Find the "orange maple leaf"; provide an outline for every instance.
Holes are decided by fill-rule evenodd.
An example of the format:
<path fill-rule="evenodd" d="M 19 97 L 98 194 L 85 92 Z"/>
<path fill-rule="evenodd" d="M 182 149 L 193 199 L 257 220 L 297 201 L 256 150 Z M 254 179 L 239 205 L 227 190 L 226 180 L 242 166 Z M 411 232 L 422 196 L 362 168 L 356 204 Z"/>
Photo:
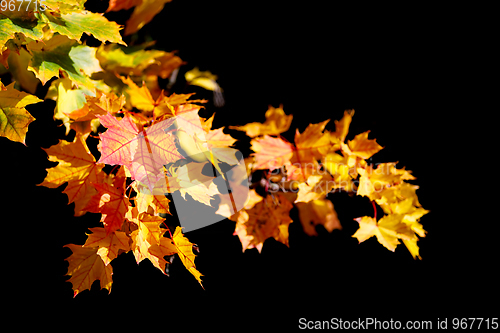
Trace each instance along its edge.
<path fill-rule="evenodd" d="M 49 169 L 46 179 L 38 186 L 45 186 L 51 188 L 55 188 L 68 181 L 68 184 L 64 191 L 68 196 L 69 203 L 75 202 L 75 216 L 83 215 L 85 212 L 84 208 L 90 200 L 98 191 L 90 184 L 102 182 L 106 174 L 102 170 L 103 165 L 96 164 L 95 158 L 91 153 L 81 135 L 76 135 L 73 142 L 61 141 L 56 145 L 44 150 L 49 156 L 49 161 L 60 163 L 56 166 Z"/>
<path fill-rule="evenodd" d="M 290 218 L 289 213 L 293 206 L 282 194 L 277 194 L 273 200 L 273 196 L 267 196 L 264 200 L 260 201 L 252 208 L 248 210 L 245 209 L 230 217 L 230 219 L 237 222 L 234 234 L 238 236 L 242 244 L 243 251 L 256 247 L 260 253 L 265 240 L 271 237 L 288 246 L 288 225 L 294 221 Z"/>
<path fill-rule="evenodd" d="M 111 265 L 106 265 L 98 253 L 98 248 L 93 248 L 83 247 L 79 245 L 69 244 L 64 246 L 67 247 L 73 252 L 71 256 L 66 259 L 69 263 L 67 275 L 71 275 L 71 278 L 67 281 L 72 283 L 75 296 L 82 291 L 87 289 L 90 290 L 92 283 L 96 280 L 100 280 L 101 289 L 104 288 L 111 292 L 113 270 Z"/>
<path fill-rule="evenodd" d="M 325 127 L 329 120 L 328 120 L 315 124 L 309 124 L 302 134 L 297 128 L 294 141 L 296 146 L 296 152 L 292 161 L 292 163 L 306 163 L 320 160 L 321 158 L 335 147 L 332 143 L 330 133 L 327 131 L 324 132 Z"/>
<path fill-rule="evenodd" d="M 163 9 L 164 5 L 173 0 L 142 0 L 142 2 L 135 7 L 133 12 L 129 20 L 127 20 L 124 35 L 127 36 L 136 32 L 142 28 L 146 24 L 150 22 L 156 14 L 157 15 Z"/>
<path fill-rule="evenodd" d="M 85 209 L 92 212 L 100 213 L 102 214 L 101 221 L 104 225 L 106 232 L 110 233 L 121 228 L 130 203 L 125 193 L 125 188 L 117 188 L 110 184 L 103 183 L 101 184 L 93 184 L 99 193 L 95 195 L 93 199 Z M 98 202 L 96 207 L 97 200 Z"/>
<path fill-rule="evenodd" d="M 130 250 L 129 242 L 130 238 L 124 232 L 120 231 L 114 231 L 108 234 L 105 229 L 101 227 L 97 227 L 88 229 L 92 232 L 88 237 L 83 247 L 94 248 L 98 248 L 97 253 L 101 258 L 106 266 L 114 259 L 118 256 L 120 249 L 126 252 Z"/>

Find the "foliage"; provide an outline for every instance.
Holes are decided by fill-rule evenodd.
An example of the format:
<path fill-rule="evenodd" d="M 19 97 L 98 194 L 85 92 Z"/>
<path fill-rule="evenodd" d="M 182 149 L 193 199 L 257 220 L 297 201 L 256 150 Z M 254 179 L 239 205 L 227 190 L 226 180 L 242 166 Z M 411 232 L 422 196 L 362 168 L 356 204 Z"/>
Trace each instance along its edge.
<path fill-rule="evenodd" d="M 231 194 L 222 191 L 204 171 L 207 167 L 216 169 L 215 174 L 226 178 L 225 169 L 237 163 L 232 149 L 236 141 L 221 128 L 212 128 L 214 116 L 199 119 L 198 114 L 206 100 L 192 99 L 192 94 L 168 93 L 160 89 L 159 78 L 175 81 L 176 74 L 183 61 L 174 53 L 151 49 L 149 44 L 127 47 L 118 31 L 122 28 L 101 14 L 85 11 L 84 1 L 48 1 L 32 2 L 24 9 L 0 11 L 0 60 L 3 72 L 10 72 L 14 83 L 0 86 L 0 135 L 24 144 L 28 126 L 34 119 L 25 107 L 43 101 L 35 95 L 39 84 L 48 85 L 48 93 L 41 98 L 56 100 L 54 118 L 76 134 L 72 142 L 64 140 L 45 150 L 50 161 L 59 163 L 50 169 L 41 186 L 56 188 L 67 183 L 64 191 L 75 208 L 75 217 L 89 212 L 101 214 L 102 227 L 92 228 L 84 245 L 67 244 L 73 253 L 68 259 L 68 272 L 75 296 L 99 279 L 101 287 L 111 290 L 113 269 L 110 264 L 119 254 L 132 252 L 137 262 L 147 259 L 163 274 L 175 254 L 200 284 L 202 275 L 196 268 L 194 251 L 197 247 L 184 236 L 179 226 L 172 233 L 164 218 L 170 213 L 168 194 L 178 191 L 186 200 L 186 194 L 201 204 L 212 207 L 216 213 L 236 222 L 234 234 L 240 238 L 243 251 L 254 248 L 261 252 L 265 240 L 271 238 L 288 245 L 288 226 L 292 223 L 289 212 L 296 205 L 304 231 L 311 236 L 317 235 L 315 226 L 321 225 L 329 231 L 342 228 L 333 204 L 326 196 L 331 192 L 342 191 L 370 198 L 374 208 L 374 216 L 357 217 L 359 228 L 353 236 L 362 242 L 373 236 L 387 249 L 394 251 L 401 240 L 414 258 L 420 258 L 417 240 L 427 234 L 418 220 L 429 211 L 422 208 L 416 195 L 417 186 L 406 182 L 415 179 L 409 170 L 396 168 L 396 163 L 369 164 L 368 160 L 382 148 L 366 131 L 345 142 L 354 111 L 346 110 L 341 120 L 334 120 L 335 131 L 325 130 L 329 120 L 310 125 L 301 133 L 296 129 L 294 142 L 289 142 L 280 135 L 290 128 L 293 116 L 285 114 L 283 107 L 268 107 L 264 122 L 228 127 L 246 133 L 254 153 L 245 158 L 246 174 L 233 175 L 235 182 L 250 180 L 251 188 L 243 208 L 235 214 Z M 136 7 L 125 27 L 125 35 L 133 34 L 160 12 L 167 1 L 110 1 L 108 12 Z M 195 69 L 186 74 L 186 82 L 212 91 L 220 98 L 221 91 L 215 75 Z M 88 46 L 80 40 L 85 32 L 102 43 L 99 47 Z M 99 138 L 99 156 L 94 156 L 88 145 L 88 138 Z M 386 214 L 377 220 L 376 205 Z"/>

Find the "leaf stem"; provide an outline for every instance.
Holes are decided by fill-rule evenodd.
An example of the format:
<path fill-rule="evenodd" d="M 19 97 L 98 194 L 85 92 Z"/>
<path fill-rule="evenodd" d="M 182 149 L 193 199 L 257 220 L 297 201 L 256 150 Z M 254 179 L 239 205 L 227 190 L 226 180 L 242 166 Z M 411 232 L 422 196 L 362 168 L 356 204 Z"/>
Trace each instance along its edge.
<path fill-rule="evenodd" d="M 165 227 L 166 227 L 168 232 L 169 232 L 170 238 L 172 241 L 173 242 L 174 242 L 173 237 L 171 233 L 170 229 L 166 223 L 165 222 L 164 220 L 163 222 L 162 222 Z"/>

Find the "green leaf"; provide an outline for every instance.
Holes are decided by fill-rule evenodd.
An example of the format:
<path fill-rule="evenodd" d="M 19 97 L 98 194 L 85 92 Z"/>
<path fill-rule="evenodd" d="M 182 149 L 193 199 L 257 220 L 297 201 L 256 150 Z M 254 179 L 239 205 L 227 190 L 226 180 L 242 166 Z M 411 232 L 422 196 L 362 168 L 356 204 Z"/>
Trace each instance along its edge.
<path fill-rule="evenodd" d="M 60 35 L 56 35 L 51 39 L 45 43 L 39 42 L 32 42 L 27 45 L 28 49 L 33 56 L 28 67 L 44 84 L 53 77 L 59 77 L 60 70 L 65 71 L 69 79 L 79 86 L 84 86 L 93 91 L 95 91 L 93 82 L 88 77 L 101 69 L 95 56 L 96 48 L 89 47 L 84 45 L 79 45 L 77 41 L 68 39 L 70 38 Z"/>
<path fill-rule="evenodd" d="M 108 41 L 113 43 L 117 43 L 125 45 L 119 32 L 121 28 L 117 23 L 108 21 L 102 14 L 89 12 L 90 11 L 81 11 L 66 13 L 51 13 L 46 10 L 43 14 L 49 26 L 53 31 L 66 36 L 72 39 L 79 40 L 84 33 L 91 35 L 102 42 Z"/>
<path fill-rule="evenodd" d="M 158 58 L 165 56 L 166 52 L 158 50 L 147 50 L 140 49 L 132 51 L 132 48 L 124 48 L 114 44 L 107 45 L 102 45 L 98 48 L 96 56 L 103 68 L 104 68 L 108 71 L 113 71 L 122 74 L 139 76 L 143 74 L 144 70 L 149 66 L 158 62 Z"/>
<path fill-rule="evenodd" d="M 28 125 L 36 119 L 25 109 L 26 105 L 42 102 L 42 100 L 33 95 L 28 94 L 17 90 L 13 88 L 14 82 L 4 89 L 0 91 L 0 136 L 6 137 L 10 140 L 25 144 L 25 137 L 28 129 Z"/>
<path fill-rule="evenodd" d="M 34 40 L 42 40 L 43 35 L 43 31 L 42 29 L 45 23 L 38 21 L 34 15 L 15 15 L 10 12 L 1 11 L 0 14 L 0 50 L 4 47 L 5 43 L 10 39 L 16 38 L 16 33 L 22 33 L 26 37 L 30 38 Z"/>

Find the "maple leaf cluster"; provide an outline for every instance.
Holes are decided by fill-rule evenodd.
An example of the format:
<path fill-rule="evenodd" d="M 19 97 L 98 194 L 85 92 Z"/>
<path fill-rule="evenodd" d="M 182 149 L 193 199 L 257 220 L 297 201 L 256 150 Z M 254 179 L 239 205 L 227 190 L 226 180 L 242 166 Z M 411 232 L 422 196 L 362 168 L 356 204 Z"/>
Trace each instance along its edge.
<path fill-rule="evenodd" d="M 415 193 L 418 187 L 404 181 L 416 179 L 408 170 L 395 168 L 396 163 L 370 164 L 366 161 L 383 148 L 365 132 L 345 142 L 354 111 L 345 111 L 343 118 L 335 122 L 335 132 L 326 129 L 329 120 L 309 125 L 301 134 L 297 129 L 293 144 L 280 135 L 290 129 L 293 116 L 285 114 L 283 107 L 270 107 L 265 114 L 267 120 L 228 128 L 245 132 L 251 139 L 252 154 L 244 159 L 244 167 L 229 174 L 224 170 L 242 163 L 233 147 L 236 141 L 221 128 L 212 128 L 214 116 L 202 119 L 198 114 L 206 100 L 191 99 L 193 94 L 169 94 L 160 88 L 159 77 L 173 83 L 183 61 L 173 52 L 150 49 L 151 43 L 127 47 L 120 34 L 121 27 L 100 14 L 85 10 L 83 1 L 66 1 L 46 0 L 42 11 L 39 2 L 31 2 L 25 11 L 1 11 L 0 16 L 0 66 L 11 74 L 13 82 L 6 86 L 0 82 L 0 135 L 24 145 L 29 124 L 35 120 L 25 107 L 49 99 L 55 100 L 54 118 L 65 126 L 67 136 L 72 129 L 76 134 L 71 142 L 64 140 L 45 150 L 49 160 L 59 164 L 49 169 L 41 186 L 56 188 L 63 186 L 69 202 L 74 204 L 74 216 L 81 216 L 88 212 L 101 214 L 102 227 L 91 228 L 84 245 L 69 244 L 72 254 L 68 259 L 68 272 L 75 296 L 99 279 L 101 288 L 111 290 L 113 269 L 111 263 L 119 254 L 131 252 L 138 264 L 146 258 L 165 275 L 168 264 L 175 254 L 200 284 L 202 274 L 196 269 L 194 251 L 196 246 L 185 237 L 180 226 L 171 231 L 165 220 L 171 217 L 168 195 L 177 192 L 186 200 L 190 197 L 198 203 L 213 208 L 215 213 L 236 222 L 234 234 L 239 237 L 243 251 L 253 248 L 261 251 L 265 241 L 271 237 L 288 246 L 291 209 L 296 205 L 305 234 L 317 235 L 315 226 L 321 225 L 329 231 L 342 228 L 333 204 L 327 197 L 330 192 L 343 191 L 368 197 L 374 205 L 379 205 L 386 215 L 381 218 L 365 216 L 357 218 L 359 229 L 353 236 L 362 242 L 374 235 L 384 247 L 394 251 L 401 239 L 414 258 L 420 258 L 417 240 L 426 233 L 418 220 L 429 211 L 422 208 Z M 110 1 L 108 11 L 135 8 L 125 30 L 125 36 L 134 33 L 152 19 L 168 1 L 135 0 L 131 1 Z M 214 98 L 222 98 L 216 75 L 195 69 L 184 74 L 188 83 L 214 91 Z M 93 36 L 102 43 L 99 47 L 90 47 L 81 42 L 83 33 Z M 217 176 L 232 183 L 231 191 L 221 191 L 216 183 Z M 41 99 L 34 95 L 38 84 L 48 85 L 47 94 Z M 98 138 L 98 159 L 89 148 L 89 140 Z M 235 197 L 244 198 L 236 207 Z"/>
<path fill-rule="evenodd" d="M 342 119 L 335 122 L 335 131 L 324 130 L 329 120 L 310 125 L 301 134 L 297 128 L 293 144 L 289 142 L 279 135 L 288 130 L 292 119 L 292 115 L 286 115 L 282 108 L 270 108 L 266 114 L 266 121 L 262 123 L 252 123 L 231 128 L 243 131 L 251 138 L 251 147 L 254 153 L 246 160 L 252 170 L 265 170 L 267 190 L 274 188 L 276 195 L 262 197 L 252 188 L 250 198 L 242 211 L 228 217 L 236 222 L 236 232 L 243 245 L 243 249 L 256 248 L 261 251 L 264 241 L 270 237 L 288 245 L 288 226 L 292 221 L 289 216 L 290 209 L 296 205 L 305 232 L 310 235 L 317 235 L 315 226 L 321 224 L 329 231 L 342 228 L 331 201 L 326 198 L 330 192 L 344 191 L 367 197 L 382 208 L 386 215 L 377 221 L 376 217 L 366 216 L 354 219 L 359 223 L 359 230 L 353 235 L 360 243 L 373 236 L 389 250 L 394 251 L 401 238 L 414 258 L 420 258 L 417 244 L 418 236 L 425 237 L 425 231 L 419 221 L 420 217 L 429 212 L 421 207 L 415 192 L 419 188 L 404 181 L 416 179 L 408 170 L 395 168 L 396 163 L 381 163 L 375 167 L 366 161 L 383 148 L 373 139 L 368 139 L 369 131 L 356 135 L 353 140 L 345 141 L 355 111 L 346 110 Z"/>

